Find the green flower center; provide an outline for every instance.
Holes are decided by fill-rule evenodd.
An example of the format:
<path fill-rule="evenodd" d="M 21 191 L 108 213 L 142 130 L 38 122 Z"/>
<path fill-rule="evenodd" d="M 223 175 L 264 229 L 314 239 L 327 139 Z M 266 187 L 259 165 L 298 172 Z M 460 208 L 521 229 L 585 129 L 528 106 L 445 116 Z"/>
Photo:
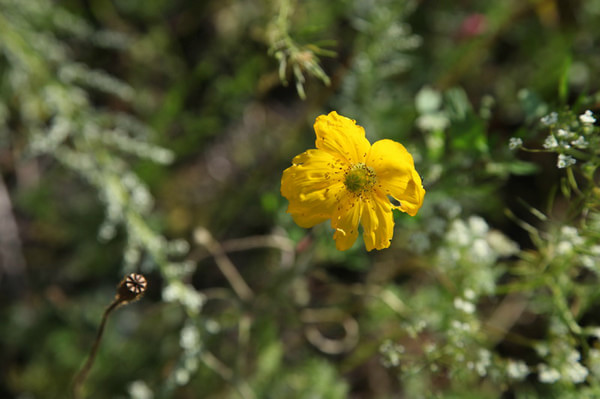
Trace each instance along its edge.
<path fill-rule="evenodd" d="M 362 163 L 353 165 L 351 168 L 349 168 L 345 174 L 345 178 L 344 183 L 347 189 L 351 192 L 356 194 L 360 194 L 363 192 L 372 188 L 376 181 L 376 175 L 373 169 L 369 167 Z"/>

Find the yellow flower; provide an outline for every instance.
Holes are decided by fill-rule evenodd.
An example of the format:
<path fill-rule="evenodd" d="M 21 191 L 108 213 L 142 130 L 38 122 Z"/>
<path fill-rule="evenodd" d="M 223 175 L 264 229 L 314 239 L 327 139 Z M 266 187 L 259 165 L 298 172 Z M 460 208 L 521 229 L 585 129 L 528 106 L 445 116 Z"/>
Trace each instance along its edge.
<path fill-rule="evenodd" d="M 358 225 L 362 223 L 364 240 L 367 251 L 389 247 L 393 234 L 394 224 L 392 210 L 398 209 L 414 217 L 422 205 L 425 192 L 419 175 L 415 170 L 413 158 L 402 144 L 387 139 L 377 141 L 372 146 L 365 137 L 364 129 L 355 122 L 334 112 L 317 117 L 314 127 L 316 134 L 316 149 L 307 150 L 293 159 L 293 165 L 282 172 L 281 193 L 289 202 L 288 211 L 299 226 L 307 228 L 331 219 L 337 250 L 345 250 L 351 247 L 358 235 Z M 391 202 L 390 198 L 396 201 L 396 205 Z"/>

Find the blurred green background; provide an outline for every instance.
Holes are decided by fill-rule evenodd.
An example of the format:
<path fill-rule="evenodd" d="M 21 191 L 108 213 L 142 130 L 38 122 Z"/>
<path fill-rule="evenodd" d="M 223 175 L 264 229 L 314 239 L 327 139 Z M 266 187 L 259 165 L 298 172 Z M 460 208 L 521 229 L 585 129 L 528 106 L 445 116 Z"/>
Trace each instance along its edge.
<path fill-rule="evenodd" d="M 98 356 L 84 387 L 84 398 L 501 398 L 600 397 L 600 351 L 596 350 L 599 301 L 596 291 L 599 248 L 597 128 L 578 121 L 584 110 L 599 111 L 600 0 L 417 1 L 406 0 L 204 0 L 200 1 L 0 0 L 0 398 L 69 398 L 71 381 L 91 348 L 103 312 L 126 272 L 144 273 L 150 286 L 143 299 L 116 311 L 109 319 Z M 413 155 L 428 194 L 417 218 L 398 213 L 391 249 L 366 253 L 361 239 L 347 252 L 337 252 L 328 222 L 307 231 L 294 224 L 279 193 L 281 173 L 296 155 L 314 146 L 314 119 L 332 110 L 358 121 L 371 142 L 385 137 L 402 142 Z M 544 137 L 567 125 L 591 144 L 575 154 L 575 146 L 544 147 Z M 579 159 L 569 170 L 557 167 L 557 152 Z M 512 151 L 508 144 L 512 137 L 541 152 Z"/>

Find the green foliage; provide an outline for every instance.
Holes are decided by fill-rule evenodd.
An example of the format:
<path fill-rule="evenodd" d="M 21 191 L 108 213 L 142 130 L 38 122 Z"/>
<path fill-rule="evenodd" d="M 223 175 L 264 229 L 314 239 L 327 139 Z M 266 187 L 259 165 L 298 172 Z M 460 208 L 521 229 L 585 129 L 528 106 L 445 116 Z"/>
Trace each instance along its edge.
<path fill-rule="evenodd" d="M 179 398 L 363 398 L 422 397 L 451 398 L 591 398 L 600 395 L 600 331 L 598 283 L 600 276 L 600 131 L 597 120 L 600 89 L 593 74 L 600 66 L 594 46 L 600 36 L 598 1 L 577 2 L 565 8 L 558 2 L 440 2 L 435 6 L 408 0 L 142 2 L 0 0 L 0 365 L 0 397 L 67 397 L 73 377 L 90 350 L 102 313 L 123 273 L 144 272 L 150 284 L 144 298 L 111 315 L 94 365 L 84 385 L 84 397 Z M 280 176 L 294 155 L 314 145 L 314 118 L 333 109 L 358 121 L 372 141 L 387 137 L 401 142 L 411 151 L 427 192 L 424 205 L 414 219 L 396 211 L 392 248 L 367 254 L 361 242 L 345 252 L 336 251 L 328 222 L 307 230 L 293 224 L 280 193 Z"/>
<path fill-rule="evenodd" d="M 324 49 L 315 44 L 303 45 L 299 45 L 290 35 L 290 23 L 292 8 L 292 0 L 280 0 L 276 3 L 279 9 L 278 13 L 267 30 L 266 34 L 269 45 L 269 53 L 275 57 L 279 64 L 278 70 L 279 78 L 284 85 L 288 85 L 287 73 L 289 68 L 293 73 L 296 89 L 300 98 L 306 99 L 306 95 L 304 85 L 306 80 L 305 73 L 315 77 L 320 80 L 326 85 L 330 85 L 330 78 L 321 67 L 320 63 L 319 56 L 334 56 L 335 52 Z"/>

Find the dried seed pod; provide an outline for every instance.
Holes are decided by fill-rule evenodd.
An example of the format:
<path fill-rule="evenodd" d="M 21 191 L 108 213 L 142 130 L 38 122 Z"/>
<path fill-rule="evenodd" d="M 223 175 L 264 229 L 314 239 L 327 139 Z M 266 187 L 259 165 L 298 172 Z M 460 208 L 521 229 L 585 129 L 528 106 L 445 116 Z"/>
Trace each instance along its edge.
<path fill-rule="evenodd" d="M 123 303 L 129 302 L 134 300 L 139 299 L 146 290 L 147 286 L 147 281 L 145 277 L 141 274 L 131 273 L 124 278 L 119 284 L 117 290 L 117 298 L 118 302 Z"/>

